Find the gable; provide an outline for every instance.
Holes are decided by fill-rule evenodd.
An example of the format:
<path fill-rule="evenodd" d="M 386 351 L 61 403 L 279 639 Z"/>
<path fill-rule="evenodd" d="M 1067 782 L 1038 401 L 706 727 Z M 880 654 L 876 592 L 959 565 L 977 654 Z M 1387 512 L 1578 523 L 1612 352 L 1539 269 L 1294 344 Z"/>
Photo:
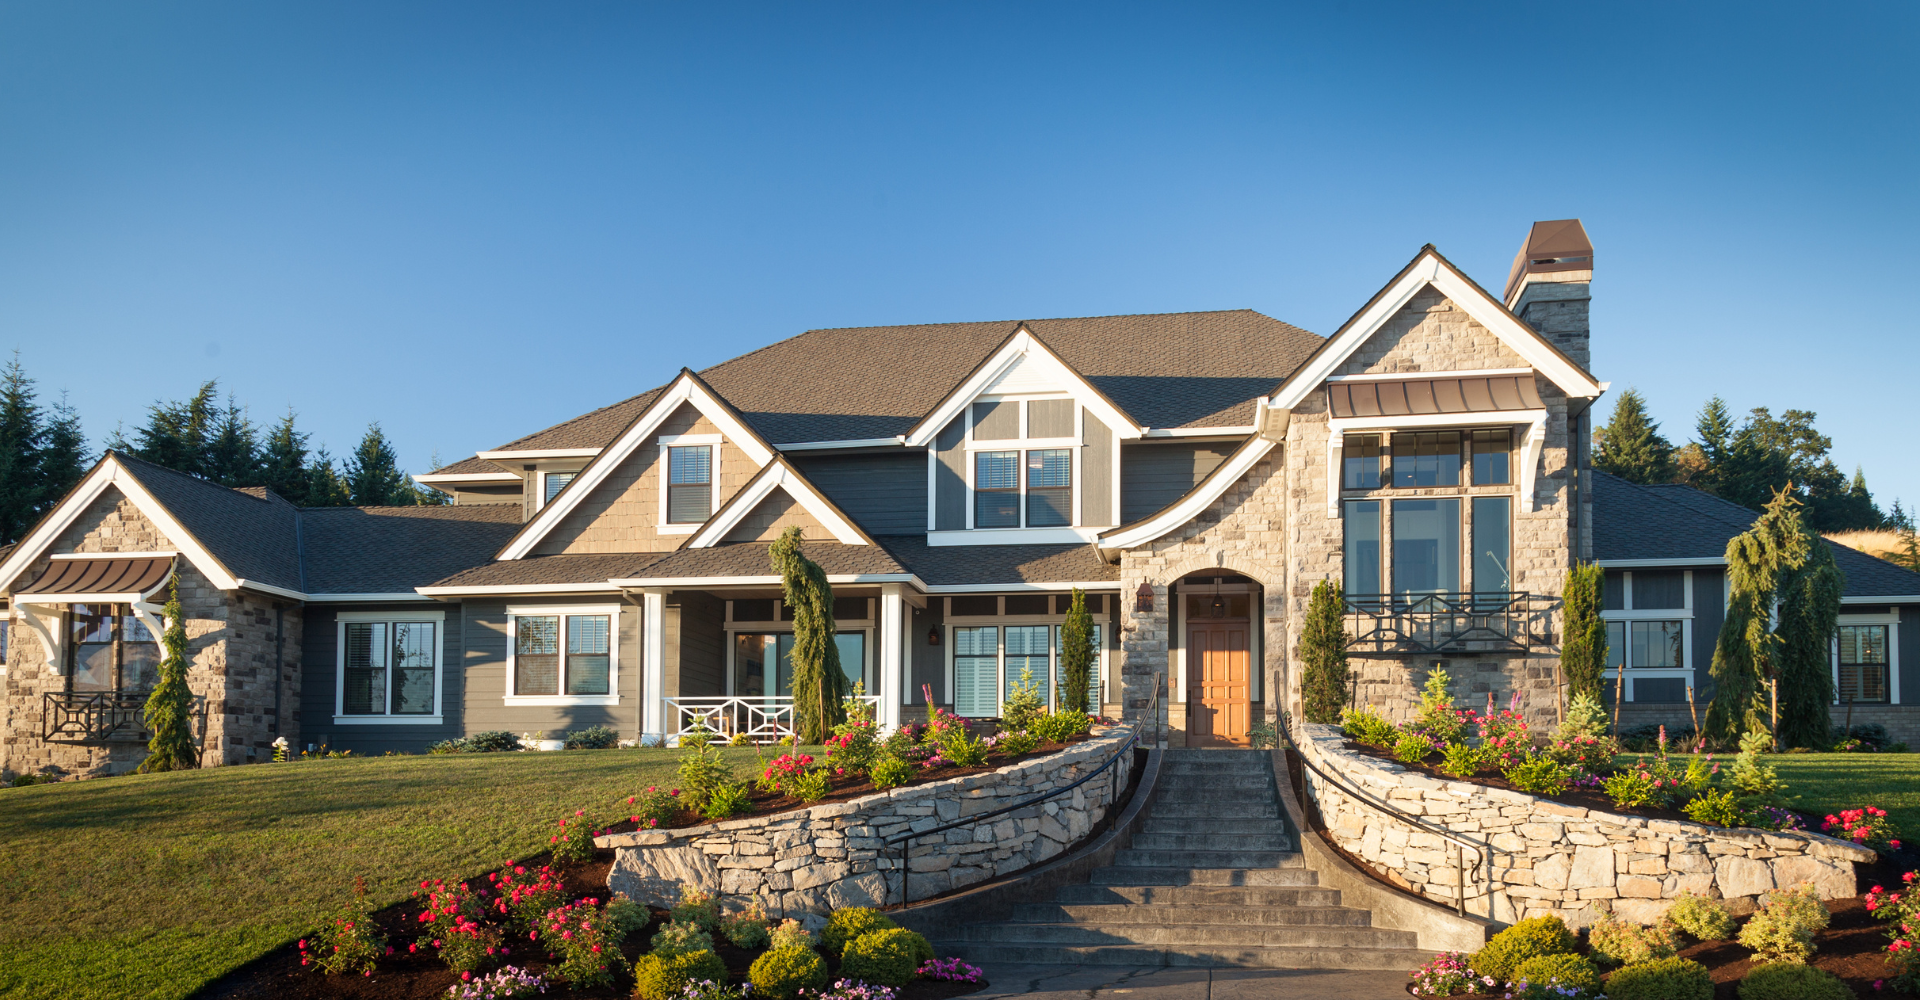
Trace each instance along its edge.
<path fill-rule="evenodd" d="M 1434 372 L 1453 370 L 1507 370 L 1532 368 L 1531 362 L 1441 291 L 1429 284 L 1414 294 L 1382 327 L 1357 345 L 1336 371 L 1340 375 Z"/>
<path fill-rule="evenodd" d="M 704 549 L 734 541 L 770 540 L 790 525 L 823 532 L 822 538 L 850 546 L 872 546 L 872 539 L 783 458 L 776 458 L 739 490 L 732 499 L 686 540 L 682 549 Z"/>
<path fill-rule="evenodd" d="M 1128 414 L 1022 325 L 903 438 L 907 447 L 926 448 L 958 417 L 967 416 L 976 423 L 994 419 L 975 405 L 978 401 L 1003 397 L 1060 394 L 1062 401 L 1072 400 L 1123 439 L 1140 438 L 1144 431 Z M 1019 436 L 1015 427 L 1013 433 L 1002 436 Z M 983 403 L 988 412 L 996 408 Z"/>
<path fill-rule="evenodd" d="M 752 508 L 723 538 L 723 543 L 758 542 L 773 542 L 790 526 L 800 527 L 804 540 L 833 541 L 835 536 L 785 489 L 778 489 L 768 495 Z"/>

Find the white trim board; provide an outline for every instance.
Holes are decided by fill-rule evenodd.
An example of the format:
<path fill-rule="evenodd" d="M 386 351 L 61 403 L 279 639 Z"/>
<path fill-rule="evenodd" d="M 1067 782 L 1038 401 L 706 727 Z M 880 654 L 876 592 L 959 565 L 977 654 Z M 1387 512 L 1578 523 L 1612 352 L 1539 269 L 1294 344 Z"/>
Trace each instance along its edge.
<path fill-rule="evenodd" d="M 905 444 L 905 434 L 888 438 L 853 439 L 780 443 L 772 445 L 775 449 L 782 452 L 820 450 L 868 448 L 901 446 Z"/>
<path fill-rule="evenodd" d="M 1276 446 L 1276 442 L 1258 437 L 1251 439 L 1212 472 L 1202 484 L 1172 505 L 1139 524 L 1108 531 L 1098 537 L 1097 544 L 1104 550 L 1131 548 L 1152 540 L 1187 523 L 1204 510 L 1229 486 L 1250 471 L 1257 462 Z"/>
<path fill-rule="evenodd" d="M 697 530 L 687 544 L 687 548 L 710 548 L 718 544 L 778 487 L 796 501 L 840 542 L 849 545 L 867 545 L 867 540 L 856 527 L 846 520 L 795 471 L 781 462 L 762 472 L 722 509 Z"/>
<path fill-rule="evenodd" d="M 1040 374 L 1083 407 L 1091 411 L 1121 439 L 1139 439 L 1144 430 L 1129 416 L 1109 401 L 1082 376 L 1022 325 L 1015 333 L 968 378 L 905 436 L 904 443 L 910 447 L 927 447 L 952 420 L 965 414 L 968 407 L 1016 367 L 1036 365 Z M 1027 391 L 1009 395 L 1031 395 Z"/>
<path fill-rule="evenodd" d="M 17 545 L 7 559 L 0 563 L 0 587 L 5 587 L 20 576 L 56 541 L 71 527 L 110 486 L 119 488 L 122 494 L 179 549 L 179 553 L 219 590 L 240 589 L 240 581 L 189 532 L 145 488 L 113 455 L 109 455 L 72 490 L 58 508 Z"/>
<path fill-rule="evenodd" d="M 556 707 L 565 706 L 615 706 L 621 703 L 619 681 L 621 612 L 629 609 L 619 604 L 605 605 L 509 605 L 504 609 L 507 617 L 505 674 L 503 686 L 503 704 L 510 706 Z M 521 695 L 516 693 L 516 652 L 518 620 L 523 617 L 552 617 L 569 618 L 575 616 L 608 616 L 608 693 L 603 695 Z M 561 652 L 560 670 L 556 676 L 556 688 L 564 692 L 568 637 L 564 626 L 557 639 Z"/>
<path fill-rule="evenodd" d="M 484 460 L 509 462 L 546 459 L 584 457 L 590 458 L 599 455 L 603 449 L 599 448 L 572 448 L 568 449 L 511 450 L 479 452 L 476 457 Z"/>
<path fill-rule="evenodd" d="M 545 505 L 527 524 L 520 535 L 504 548 L 498 558 L 510 560 L 524 558 L 557 524 L 611 475 L 612 471 L 631 455 L 683 404 L 691 404 L 705 416 L 759 468 L 767 464 L 775 455 L 750 429 L 734 418 L 725 404 L 706 390 L 691 373 L 684 371 L 612 444 L 605 448 L 553 502 Z"/>
<path fill-rule="evenodd" d="M 448 640 L 444 609 L 402 609 L 383 611 L 343 611 L 335 615 L 336 666 L 332 724 L 352 726 L 385 725 L 438 725 L 444 723 L 445 651 Z M 433 654 L 434 686 L 432 714 L 381 714 L 347 715 L 344 711 L 344 671 L 347 646 L 345 636 L 347 625 L 356 624 L 430 624 L 434 625 Z M 382 668 L 387 687 L 385 705 L 391 707 L 395 671 L 390 661 Z"/>
<path fill-rule="evenodd" d="M 411 477 L 417 482 L 429 485 L 444 483 L 487 483 L 518 482 L 522 481 L 522 476 L 509 472 L 491 473 L 449 474 L 418 474 Z"/>

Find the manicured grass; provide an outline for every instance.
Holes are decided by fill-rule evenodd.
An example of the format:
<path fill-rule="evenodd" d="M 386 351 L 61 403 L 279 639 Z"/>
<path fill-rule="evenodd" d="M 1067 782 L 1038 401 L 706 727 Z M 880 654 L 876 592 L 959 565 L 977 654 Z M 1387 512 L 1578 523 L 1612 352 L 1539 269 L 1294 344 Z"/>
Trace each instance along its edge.
<path fill-rule="evenodd" d="M 1819 754 L 1778 754 L 1765 756 L 1764 761 L 1774 766 L 1785 785 L 1786 806 L 1820 817 L 1843 810 L 1871 805 L 1886 809 L 1904 833 L 1920 835 L 1920 754 L 1871 754 L 1827 753 Z M 1736 754 L 1715 754 L 1714 761 L 1721 764 L 1723 779 Z M 1652 754 L 1624 754 L 1615 759 L 1618 764 L 1629 765 L 1643 756 L 1651 760 Z M 1683 765 L 1688 755 L 1674 754 L 1672 758 Z"/>
<path fill-rule="evenodd" d="M 363 876 L 381 905 L 404 899 L 423 877 L 466 878 L 545 849 L 558 819 L 582 808 L 598 824 L 625 817 L 623 799 L 653 784 L 672 785 L 678 752 L 655 749 L 326 760 L 105 779 L 0 791 L 0 996 L 33 998 L 184 997 L 208 981 L 305 933 L 351 895 L 354 877 Z M 756 759 L 751 749 L 725 750 L 738 775 L 746 778 Z"/>

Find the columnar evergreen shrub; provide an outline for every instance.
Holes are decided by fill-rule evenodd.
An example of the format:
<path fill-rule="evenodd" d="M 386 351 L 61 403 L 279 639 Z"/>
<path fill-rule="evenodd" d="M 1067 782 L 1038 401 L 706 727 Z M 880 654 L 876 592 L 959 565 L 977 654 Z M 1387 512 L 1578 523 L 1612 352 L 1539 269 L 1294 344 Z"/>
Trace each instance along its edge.
<path fill-rule="evenodd" d="M 1601 682 L 1605 670 L 1608 647 L 1605 623 L 1601 615 L 1605 571 L 1595 563 L 1583 563 L 1569 567 L 1564 580 L 1562 593 L 1564 629 L 1561 658 L 1561 672 L 1570 700 L 1585 697 L 1597 708 Z M 1566 718 L 1573 718 L 1570 709 Z"/>
<path fill-rule="evenodd" d="M 794 643 L 791 651 L 794 730 L 800 744 L 819 744 L 844 715 L 843 700 L 847 693 L 847 678 L 841 667 L 835 635 L 832 590 L 823 569 L 803 554 L 801 528 L 790 525 L 769 549 L 774 571 L 781 576 L 786 603 L 793 609 Z"/>
<path fill-rule="evenodd" d="M 1096 711 L 1099 705 L 1090 703 L 1093 683 L 1093 667 L 1097 657 L 1092 619 L 1086 607 L 1085 592 L 1074 587 L 1068 613 L 1060 629 L 1061 683 L 1059 704 L 1064 710 L 1084 712 Z"/>
<path fill-rule="evenodd" d="M 1302 678 L 1302 710 L 1307 722 L 1330 724 L 1340 720 L 1342 708 L 1347 704 L 1349 679 L 1345 649 L 1348 639 L 1344 624 L 1344 602 L 1341 580 L 1329 577 L 1314 586 L 1306 614 L 1299 648 L 1304 667 Z"/>
<path fill-rule="evenodd" d="M 198 754 L 193 744 L 191 730 L 191 694 L 187 681 L 187 639 L 176 571 L 170 583 L 169 599 L 163 610 L 165 625 L 161 640 L 163 655 L 158 681 L 150 695 L 143 713 L 144 724 L 151 733 L 148 756 L 137 768 L 141 774 L 193 768 L 198 765 Z"/>

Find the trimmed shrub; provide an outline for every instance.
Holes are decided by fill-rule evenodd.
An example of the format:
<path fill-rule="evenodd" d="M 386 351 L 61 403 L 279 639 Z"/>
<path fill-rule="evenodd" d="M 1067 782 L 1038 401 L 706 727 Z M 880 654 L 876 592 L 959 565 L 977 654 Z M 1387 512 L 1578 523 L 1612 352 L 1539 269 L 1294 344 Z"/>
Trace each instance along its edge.
<path fill-rule="evenodd" d="M 1735 920 L 1720 901 L 1691 893 L 1682 893 L 1675 900 L 1667 915 L 1681 930 L 1701 941 L 1708 941 L 1729 939 L 1735 934 L 1737 927 Z"/>
<path fill-rule="evenodd" d="M 1582 996 L 1590 996 L 1598 992 L 1599 974 L 1593 963 L 1584 957 L 1573 954 L 1540 955 L 1522 962 L 1514 973 L 1516 981 L 1524 980 L 1531 986 L 1546 989 L 1557 987 L 1578 990 Z"/>
<path fill-rule="evenodd" d="M 769 928 L 769 938 L 768 947 L 773 950 L 787 947 L 798 947 L 811 949 L 817 942 L 816 937 L 795 919 L 788 918 Z"/>
<path fill-rule="evenodd" d="M 741 910 L 723 917 L 720 926 L 727 939 L 736 946 L 745 949 L 765 948 L 769 943 L 768 920 L 760 903 L 754 902 Z"/>
<path fill-rule="evenodd" d="M 804 947 L 790 946 L 770 949 L 754 961 L 749 970 L 749 979 L 757 995 L 783 1000 L 795 997 L 802 989 L 815 990 L 826 985 L 828 974 L 826 963 L 818 954 Z"/>
<path fill-rule="evenodd" d="M 842 952 L 840 968 L 843 975 L 872 984 L 899 987 L 909 982 L 920 963 L 916 959 L 916 948 L 911 938 L 917 936 L 911 931 L 896 928 L 866 932 L 847 942 Z"/>
<path fill-rule="evenodd" d="M 677 920 L 668 924 L 655 934 L 650 943 L 653 953 L 665 956 L 674 956 L 714 950 L 714 942 L 708 931 L 698 923 Z"/>
<path fill-rule="evenodd" d="M 1519 965 L 1529 959 L 1545 955 L 1573 954 L 1577 947 L 1577 939 L 1558 916 L 1542 916 L 1522 920 L 1495 935 L 1470 961 L 1476 971 L 1502 982 L 1512 980 Z"/>
<path fill-rule="evenodd" d="M 1084 712 L 1062 711 L 1053 713 L 1043 713 L 1034 717 L 1025 729 L 1043 739 L 1057 743 L 1064 743 L 1073 736 L 1089 732 L 1093 720 Z"/>
<path fill-rule="evenodd" d="M 872 769 L 869 774 L 870 779 L 877 789 L 888 789 L 900 786 L 913 779 L 918 770 L 910 763 L 896 756 L 889 755 L 882 758 Z"/>
<path fill-rule="evenodd" d="M 1803 964 L 1775 963 L 1754 967 L 1739 984 L 1740 1000 L 1853 1000 L 1855 994 L 1845 983 L 1832 973 Z"/>
<path fill-rule="evenodd" d="M 1645 926 L 1604 917 L 1588 927 L 1588 939 L 1593 960 L 1603 965 L 1630 965 L 1673 956 L 1678 949 L 1672 929 L 1664 924 Z"/>
<path fill-rule="evenodd" d="M 570 732 L 565 736 L 564 749 L 610 749 L 618 746 L 619 739 L 617 731 L 611 727 L 603 725 L 597 725 Z"/>
<path fill-rule="evenodd" d="M 678 901 L 671 911 L 671 920 L 676 923 L 693 923 L 710 932 L 718 928 L 720 923 L 720 911 L 715 897 L 701 887 L 682 882 L 678 891 Z"/>
<path fill-rule="evenodd" d="M 830 954 L 839 955 L 847 943 L 869 932 L 894 929 L 899 926 L 888 917 L 871 908 L 860 907 L 837 910 L 831 913 L 827 926 L 822 930 L 820 940 L 822 949 Z"/>
<path fill-rule="evenodd" d="M 1774 891 L 1768 894 L 1762 907 L 1740 931 L 1738 942 L 1756 953 L 1756 959 L 1768 963 L 1805 963 L 1814 952 L 1813 935 L 1828 925 L 1830 916 L 1809 883 L 1791 889 Z"/>
<path fill-rule="evenodd" d="M 1604 984 L 1604 990 L 1609 1000 L 1714 1000 L 1714 986 L 1708 970 L 1699 962 L 1673 957 L 1624 967 L 1608 977 Z"/>
<path fill-rule="evenodd" d="M 727 972 L 724 962 L 710 949 L 669 956 L 655 953 L 642 956 L 634 965 L 636 980 L 635 995 L 643 1000 L 670 1000 L 682 992 L 689 984 L 706 980 L 722 983 L 726 982 Z"/>

